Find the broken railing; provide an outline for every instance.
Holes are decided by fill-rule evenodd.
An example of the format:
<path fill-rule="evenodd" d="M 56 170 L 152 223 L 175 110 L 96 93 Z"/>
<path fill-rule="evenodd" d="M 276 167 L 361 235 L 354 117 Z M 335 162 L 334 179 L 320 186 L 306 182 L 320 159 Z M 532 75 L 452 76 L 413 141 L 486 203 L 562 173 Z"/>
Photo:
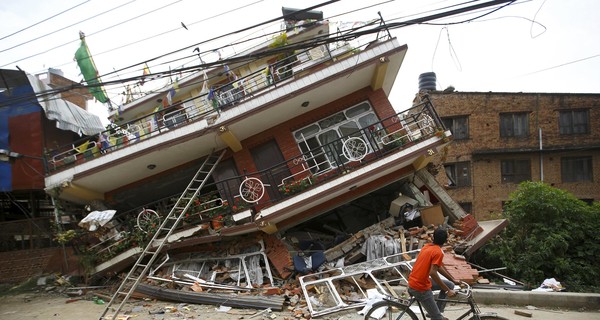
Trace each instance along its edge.
<path fill-rule="evenodd" d="M 406 287 L 409 273 L 412 269 L 412 264 L 419 250 L 392 255 L 360 263 L 303 276 L 299 278 L 300 283 L 311 315 L 315 317 L 348 309 L 353 309 L 364 306 L 368 300 L 367 287 L 374 287 L 382 295 L 398 297 L 399 295 L 394 288 L 399 286 Z M 358 296 L 351 297 L 339 291 L 347 285 L 351 285 Z"/>
<path fill-rule="evenodd" d="M 174 261 L 169 261 L 160 267 L 167 269 L 166 273 L 169 278 L 159 277 L 155 274 L 157 270 L 153 270 L 148 278 L 162 282 L 176 282 L 183 285 L 196 285 L 208 289 L 212 288 L 226 290 L 239 291 L 243 291 L 251 289 L 255 286 L 262 286 L 266 277 L 269 287 L 274 285 L 273 278 L 263 241 L 259 240 L 255 245 L 248 248 L 241 253 L 235 254 L 226 254 L 222 256 L 216 256 L 213 254 L 191 253 L 184 257 L 180 257 Z M 219 280 L 219 275 L 225 275 L 230 281 Z"/>

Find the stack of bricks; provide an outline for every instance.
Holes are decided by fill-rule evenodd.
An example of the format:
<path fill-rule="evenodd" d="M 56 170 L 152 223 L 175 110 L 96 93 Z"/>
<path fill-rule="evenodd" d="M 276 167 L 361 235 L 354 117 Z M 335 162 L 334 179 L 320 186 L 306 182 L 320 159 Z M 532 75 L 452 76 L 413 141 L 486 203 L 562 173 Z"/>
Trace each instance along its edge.
<path fill-rule="evenodd" d="M 479 274 L 477 270 L 473 268 L 468 264 L 463 256 L 457 255 L 453 252 L 444 252 L 443 264 L 446 269 L 455 280 L 463 281 L 471 285 L 476 283 L 479 277 Z"/>
<path fill-rule="evenodd" d="M 292 258 L 285 244 L 278 238 L 272 235 L 263 235 L 263 242 L 264 240 L 266 254 L 271 264 L 271 265 L 282 279 L 286 279 L 292 274 L 291 270 L 293 270 Z"/>
<path fill-rule="evenodd" d="M 458 221 L 452 225 L 458 230 L 455 232 L 466 240 L 471 240 L 482 232 L 483 232 L 483 229 L 478 223 L 474 216 L 470 214 L 468 214 L 462 218 Z"/>

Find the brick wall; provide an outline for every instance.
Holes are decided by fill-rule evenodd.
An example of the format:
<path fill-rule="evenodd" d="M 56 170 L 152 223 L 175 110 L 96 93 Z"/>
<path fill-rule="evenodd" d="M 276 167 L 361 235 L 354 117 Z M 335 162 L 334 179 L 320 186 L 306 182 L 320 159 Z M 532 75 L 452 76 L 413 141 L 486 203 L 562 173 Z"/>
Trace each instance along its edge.
<path fill-rule="evenodd" d="M 567 190 L 579 198 L 600 200 L 600 189 L 598 185 L 600 178 L 600 94 L 496 93 L 461 92 L 448 94 L 433 92 L 429 94 L 440 117 L 468 116 L 469 128 L 469 140 L 455 140 L 448 149 L 445 163 L 467 161 L 471 163 L 471 187 L 448 188 L 449 195 L 459 202 L 471 202 L 474 215 L 480 220 L 495 218 L 502 210 L 502 204 L 516 188 L 517 184 L 501 182 L 501 160 L 518 159 L 529 160 L 531 164 L 531 180 L 541 181 L 541 170 L 543 166 L 543 181 L 552 186 Z M 592 156 L 593 166 L 593 182 L 566 183 L 561 181 L 561 156 Z M 589 109 L 590 133 L 578 135 L 561 135 L 559 131 L 559 110 Z M 525 138 L 500 138 L 500 114 L 505 112 L 525 112 L 529 114 L 529 136 Z M 540 163 L 538 128 L 542 128 L 542 140 L 544 152 L 542 156 L 543 164 Z M 443 186 L 448 183 L 442 169 L 436 177 Z"/>
<path fill-rule="evenodd" d="M 73 89 L 66 92 L 61 93 L 61 98 L 75 104 L 83 109 L 87 109 L 87 100 L 93 99 L 87 88 L 80 88 L 78 89 Z M 76 82 L 54 73 L 48 72 L 49 81 L 49 85 L 53 88 L 70 86 L 71 85 L 76 84 Z"/>
<path fill-rule="evenodd" d="M 32 277 L 39 276 L 46 272 L 57 271 L 52 266 L 54 265 L 53 261 L 55 257 L 62 254 L 61 248 L 48 248 L 44 249 L 24 250 L 4 252 L 0 252 L 0 283 L 18 283 L 26 280 Z"/>

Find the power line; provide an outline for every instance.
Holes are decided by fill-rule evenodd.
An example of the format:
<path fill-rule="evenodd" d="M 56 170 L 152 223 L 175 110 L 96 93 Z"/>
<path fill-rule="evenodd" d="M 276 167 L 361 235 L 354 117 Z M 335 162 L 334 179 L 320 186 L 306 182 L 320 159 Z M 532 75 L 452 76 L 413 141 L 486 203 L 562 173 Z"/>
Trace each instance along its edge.
<path fill-rule="evenodd" d="M 98 78 L 104 77 L 132 68 L 142 65 L 179 52 L 185 50 L 189 50 L 190 48 L 228 36 L 243 32 L 272 22 L 277 21 L 286 17 L 297 13 L 298 12 L 304 12 L 339 1 L 341 0 L 332 0 L 320 4 L 285 15 L 248 27 L 209 39 L 196 44 L 161 55 L 157 57 L 116 70 L 100 76 Z M 190 69 L 197 70 L 198 66 L 195 67 L 175 69 L 167 73 L 163 72 L 149 74 L 144 77 L 156 77 L 154 76 L 162 77 Z M 135 77 L 129 78 L 120 83 L 124 83 L 127 80 L 138 80 L 145 76 L 137 76 Z M 111 84 L 115 82 L 109 81 L 103 81 L 103 83 L 95 86 Z M 231 44 L 215 49 L 204 52 L 210 52 L 233 45 Z M 171 61 L 172 62 L 188 58 L 196 55 L 191 55 Z M 222 61 L 216 64 L 222 65 Z M 166 62 L 165 64 L 170 62 Z"/>
<path fill-rule="evenodd" d="M 173 2 L 158 8 L 139 15 L 133 18 L 122 21 L 118 23 L 97 31 L 89 34 L 86 36 L 91 36 L 107 30 L 112 28 L 126 23 L 146 15 L 165 8 L 179 2 L 184 0 L 177 0 Z M 48 52 L 70 44 L 80 40 L 76 39 L 59 45 L 38 53 L 16 60 L 1 66 L 0 67 L 4 67 L 28 59 Z"/>
<path fill-rule="evenodd" d="M 1 49 L 0 53 L 19 47 L 23 45 L 45 37 L 56 33 L 78 24 L 92 19 L 117 9 L 134 2 L 136 0 L 131 0 L 131 1 L 118 6 L 103 12 L 90 17 L 83 20 L 81 20 L 72 24 L 45 34 L 13 46 L 2 50 Z"/>
<path fill-rule="evenodd" d="M 262 51 L 242 56 L 238 56 L 210 63 L 206 63 L 191 67 L 187 67 L 146 75 L 146 77 L 164 77 L 175 73 L 188 72 L 195 72 L 199 70 L 216 66 L 223 66 L 229 63 L 239 63 L 273 55 L 280 53 L 309 48 L 317 46 L 342 41 L 349 41 L 365 35 L 384 31 L 384 29 L 394 29 L 425 22 L 430 20 L 437 19 L 452 15 L 482 8 L 486 5 L 490 7 L 499 3 L 514 2 L 510 0 L 498 0 L 488 2 L 484 4 L 479 4 L 468 7 L 456 9 L 449 11 L 406 21 L 383 25 L 376 26 L 371 29 L 359 31 L 361 27 L 352 29 L 349 33 L 332 37 L 328 35 L 324 35 L 282 47 Z M 46 91 L 38 94 L 37 96 L 46 96 L 77 88 L 92 87 L 103 85 L 121 84 L 141 79 L 144 76 L 137 76 L 128 78 L 105 82 L 97 85 L 86 85 L 78 84 Z M 238 33 L 268 23 L 278 20 L 287 16 L 283 16 L 237 31 L 230 33 L 224 36 Z M 164 54 L 154 59 L 167 56 L 172 53 L 191 48 L 193 45 L 170 53 Z M 314 7 L 310 7 L 300 11 L 306 11 L 314 9 Z M 315 7 L 330 3 L 336 1 L 328 1 Z M 214 40 L 213 39 L 202 42 L 203 43 Z M 135 63 L 132 67 L 139 65 Z"/>
<path fill-rule="evenodd" d="M 478 16 L 471 18 L 455 22 L 439 23 L 431 23 L 427 22 L 427 23 L 423 22 L 422 24 L 435 25 L 444 25 L 444 26 L 460 24 L 473 21 L 485 16 L 489 15 L 493 13 L 502 9 L 503 8 L 513 4 L 513 3 L 517 1 L 518 0 L 512 0 L 510 1 L 491 1 L 494 2 L 498 2 L 498 3 L 494 5 L 500 5 L 500 6 L 490 11 L 488 11 Z M 486 4 L 483 4 L 479 6 L 482 8 L 486 7 Z M 461 9 L 457 9 L 458 12 L 463 13 L 467 11 L 461 11 Z M 473 10 L 468 10 L 471 11 Z M 434 20 L 436 19 L 431 19 Z"/>
<path fill-rule="evenodd" d="M 410 25 L 427 21 L 430 19 L 438 19 L 445 16 L 477 9 L 481 8 L 481 4 L 475 6 L 469 7 L 424 17 L 403 22 L 380 26 L 368 30 L 356 31 L 362 27 L 353 29 L 354 31 L 348 33 L 340 36 L 330 38 L 329 35 L 325 35 L 283 47 L 263 51 L 243 56 L 239 56 L 228 59 L 206 64 L 190 67 L 181 68 L 148 75 L 157 78 L 166 76 L 174 73 L 189 72 L 194 72 L 198 70 L 215 66 L 222 66 L 228 63 L 238 63 L 289 51 L 300 49 L 304 49 L 334 42 L 353 40 L 361 36 L 373 33 L 378 33 L 388 28 L 394 29 Z M 37 94 L 38 97 L 47 96 L 77 88 L 92 87 L 101 85 L 88 85 L 76 84 L 69 86 L 50 90 Z M 122 84 L 127 82 L 139 80 L 142 76 L 137 76 L 129 78 L 106 82 L 102 85 Z M 487 2 L 490 6 L 498 3 L 498 1 Z M 266 23 L 279 19 L 281 18 L 268 20 Z M 303 10 L 311 10 L 312 7 Z"/>
<path fill-rule="evenodd" d="M 9 37 L 28 29 L 42 23 L 51 19 L 64 13 L 69 11 L 86 3 L 92 0 L 88 0 L 81 3 L 63 11 L 59 13 L 45 19 L 34 24 L 17 31 L 10 34 L 1 38 L 0 39 L 1 40 L 2 40 Z"/>
<path fill-rule="evenodd" d="M 567 62 L 557 65 L 539 70 L 521 75 L 523 76 L 527 76 L 535 74 L 554 69 L 568 65 L 576 63 L 595 58 L 600 57 L 600 54 L 595 54 L 595 55 Z"/>
<path fill-rule="evenodd" d="M 205 43 L 213 41 L 218 39 L 236 34 L 253 29 L 260 26 L 273 22 L 292 15 L 298 12 L 304 12 L 312 10 L 316 8 L 340 1 L 341 0 L 331 0 L 300 10 L 295 13 L 292 13 L 275 18 L 270 19 L 266 21 L 247 27 L 218 36 L 200 42 L 195 44 L 190 45 L 186 47 L 172 51 L 144 61 L 117 70 L 104 75 L 109 75 L 117 72 L 127 70 L 127 69 L 142 65 L 149 62 L 157 60 L 176 53 L 181 51 L 188 50 Z"/>
<path fill-rule="evenodd" d="M 120 49 L 133 45 L 155 38 L 181 29 L 182 28 L 178 27 L 173 29 L 162 32 L 145 38 L 116 47 L 94 54 L 94 58 L 95 57 Z M 236 11 L 250 6 L 259 3 L 265 0 L 259 0 L 252 3 L 235 8 L 231 10 L 220 13 L 207 18 L 202 19 L 185 25 L 187 26 L 191 26 L 201 22 L 207 21 L 224 15 L 228 13 Z M 55 66 L 60 67 L 71 63 L 73 61 L 69 61 L 62 64 Z"/>
<path fill-rule="evenodd" d="M 62 92 L 78 88 L 88 88 L 101 85 L 108 86 L 112 84 L 122 84 L 127 82 L 139 80 L 142 76 L 130 77 L 132 78 L 120 79 L 117 81 L 104 81 L 102 84 L 85 86 L 81 84 L 73 85 L 66 87 L 53 89 L 43 92 L 37 94 L 38 97 L 43 97 L 52 96 Z M 157 73 L 146 75 L 146 77 L 151 77 L 162 78 L 172 74 L 186 72 L 195 72 L 200 68 L 208 68 L 212 65 L 205 64 L 202 66 L 196 66 L 188 68 L 182 68 L 171 70 L 168 72 Z M 279 20 L 287 16 L 284 16 L 267 21 L 260 24 L 227 34 L 228 35 L 237 33 L 268 23 Z M 327 2 L 308 8 L 299 11 L 299 12 L 311 10 L 313 9 L 339 0 Z M 229 62 L 225 61 L 219 61 L 214 64 L 217 65 L 222 65 Z M 245 58 L 235 58 L 236 62 L 243 61 Z M 207 42 L 222 37 L 220 36 L 203 42 Z M 175 51 L 175 52 L 190 48 L 191 46 L 186 48 Z M 269 55 L 270 53 L 265 52 L 264 55 Z M 166 54 L 159 57 L 163 57 L 169 54 Z M 110 73 L 108 74 L 116 73 L 116 71 Z M 32 98 L 25 98 L 29 100 Z M 289 49 L 285 49 L 286 52 Z M 187 58 L 193 56 L 188 56 Z M 220 48 L 227 47 L 225 46 Z M 58 99 L 59 97 L 54 98 Z M 193 55 L 194 59 L 195 55 Z"/>

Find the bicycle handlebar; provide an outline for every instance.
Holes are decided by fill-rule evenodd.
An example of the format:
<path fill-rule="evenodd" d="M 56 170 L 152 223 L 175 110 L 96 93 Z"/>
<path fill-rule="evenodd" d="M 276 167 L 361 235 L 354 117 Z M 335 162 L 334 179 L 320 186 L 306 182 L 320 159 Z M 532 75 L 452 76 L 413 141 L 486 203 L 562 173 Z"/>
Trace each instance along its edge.
<path fill-rule="evenodd" d="M 457 294 L 463 295 L 467 297 L 471 295 L 472 291 L 472 287 L 467 283 L 463 281 L 459 281 L 461 282 L 461 289 L 457 291 Z"/>

